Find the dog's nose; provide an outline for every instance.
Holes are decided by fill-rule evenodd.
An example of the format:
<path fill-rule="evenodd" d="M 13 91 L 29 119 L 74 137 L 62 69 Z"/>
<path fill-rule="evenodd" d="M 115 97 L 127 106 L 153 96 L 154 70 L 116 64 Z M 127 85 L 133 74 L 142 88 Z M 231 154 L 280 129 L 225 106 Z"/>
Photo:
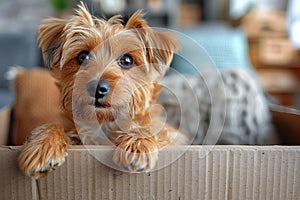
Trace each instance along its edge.
<path fill-rule="evenodd" d="M 91 97 L 95 97 L 96 99 L 100 99 L 106 96 L 110 91 L 110 86 L 108 82 L 106 81 L 99 81 L 93 80 L 89 82 L 87 86 L 87 90 L 89 94 Z"/>
<path fill-rule="evenodd" d="M 96 99 L 102 98 L 107 95 L 110 91 L 110 86 L 108 82 L 104 81 L 99 81 L 97 87 L 96 92 L 96 96 L 95 94 Z"/>

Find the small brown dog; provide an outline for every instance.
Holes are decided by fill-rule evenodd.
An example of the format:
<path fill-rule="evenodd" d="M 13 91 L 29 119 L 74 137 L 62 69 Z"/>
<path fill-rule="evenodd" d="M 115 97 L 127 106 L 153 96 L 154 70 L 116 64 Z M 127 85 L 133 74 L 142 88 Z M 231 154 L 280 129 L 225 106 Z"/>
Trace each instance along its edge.
<path fill-rule="evenodd" d="M 148 171 L 155 166 L 159 149 L 169 144 L 187 144 L 187 138 L 177 130 L 163 123 L 160 113 L 157 109 L 152 109 L 161 87 L 158 83 L 159 79 L 163 77 L 172 59 L 174 51 L 178 49 L 178 44 L 170 32 L 159 32 L 149 27 L 145 21 L 141 12 L 134 13 L 125 24 L 119 16 L 114 16 L 108 20 L 100 19 L 92 16 L 82 3 L 74 16 L 69 19 L 60 19 L 52 18 L 45 20 L 39 31 L 39 44 L 43 52 L 44 60 L 52 70 L 60 92 L 60 98 L 63 120 L 58 123 L 48 123 L 35 128 L 28 137 L 19 156 L 19 165 L 24 174 L 33 177 L 38 178 L 46 175 L 64 162 L 67 155 L 66 150 L 68 145 L 76 143 L 76 139 L 83 131 L 77 125 L 100 125 L 109 140 L 116 148 L 114 153 L 113 160 L 117 165 L 130 172 L 137 172 Z"/>

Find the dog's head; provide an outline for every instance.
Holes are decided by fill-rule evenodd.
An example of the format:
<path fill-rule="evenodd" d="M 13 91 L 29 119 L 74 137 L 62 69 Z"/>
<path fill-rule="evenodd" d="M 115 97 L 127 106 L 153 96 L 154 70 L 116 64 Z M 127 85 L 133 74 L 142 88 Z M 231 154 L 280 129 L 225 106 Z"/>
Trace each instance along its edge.
<path fill-rule="evenodd" d="M 39 43 L 42 50 L 45 63 L 54 71 L 54 74 L 58 81 L 62 95 L 62 108 L 77 118 L 88 120 L 96 119 L 101 122 L 111 121 L 128 114 L 133 117 L 147 111 L 155 99 L 160 89 L 157 82 L 165 73 L 173 57 L 173 53 L 178 47 L 177 42 L 169 32 L 159 32 L 149 27 L 145 21 L 141 12 L 135 12 L 125 24 L 120 16 L 115 16 L 107 20 L 94 17 L 90 14 L 83 3 L 76 12 L 76 14 L 69 19 L 60 19 L 52 18 L 45 20 L 39 31 Z"/>

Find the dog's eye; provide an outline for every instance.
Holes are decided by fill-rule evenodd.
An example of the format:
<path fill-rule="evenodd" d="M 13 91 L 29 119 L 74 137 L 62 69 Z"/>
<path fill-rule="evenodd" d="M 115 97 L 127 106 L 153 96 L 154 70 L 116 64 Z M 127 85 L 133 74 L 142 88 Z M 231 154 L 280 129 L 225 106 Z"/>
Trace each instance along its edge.
<path fill-rule="evenodd" d="M 90 60 L 91 56 L 90 58 L 90 53 L 87 51 L 82 51 L 78 54 L 77 59 L 77 61 L 79 65 L 86 65 L 88 60 Z"/>
<path fill-rule="evenodd" d="M 127 69 L 131 68 L 134 64 L 134 60 L 130 54 L 124 54 L 118 58 L 118 65 L 121 67 L 125 69 Z"/>

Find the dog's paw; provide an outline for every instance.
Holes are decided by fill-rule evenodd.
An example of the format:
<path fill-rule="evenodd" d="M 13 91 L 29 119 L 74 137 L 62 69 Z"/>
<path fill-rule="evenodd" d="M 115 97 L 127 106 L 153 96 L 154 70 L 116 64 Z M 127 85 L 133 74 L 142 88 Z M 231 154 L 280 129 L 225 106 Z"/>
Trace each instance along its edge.
<path fill-rule="evenodd" d="M 24 145 L 18 158 L 20 170 L 26 175 L 36 178 L 44 177 L 51 171 L 55 170 L 59 166 L 63 164 L 67 155 L 66 149 L 69 142 L 67 138 L 64 135 L 63 129 L 61 127 L 52 125 L 45 125 L 35 129 L 30 136 L 27 141 Z"/>
<path fill-rule="evenodd" d="M 113 160 L 116 164 L 126 171 L 131 172 L 148 172 L 155 167 L 158 159 L 158 150 L 157 146 L 154 141 L 148 138 L 133 138 L 129 136 L 123 136 L 119 138 L 116 144 L 117 146 L 114 153 Z"/>
<path fill-rule="evenodd" d="M 47 154 L 44 150 L 40 150 L 40 152 L 32 151 L 25 147 L 24 149 L 21 153 L 19 157 L 19 164 L 20 168 L 23 172 L 26 175 L 37 179 L 45 176 L 50 172 L 54 170 L 59 166 L 63 164 L 67 155 L 67 151 L 59 155 L 51 154 Z M 53 151 L 53 149 L 49 149 L 49 151 Z"/>

